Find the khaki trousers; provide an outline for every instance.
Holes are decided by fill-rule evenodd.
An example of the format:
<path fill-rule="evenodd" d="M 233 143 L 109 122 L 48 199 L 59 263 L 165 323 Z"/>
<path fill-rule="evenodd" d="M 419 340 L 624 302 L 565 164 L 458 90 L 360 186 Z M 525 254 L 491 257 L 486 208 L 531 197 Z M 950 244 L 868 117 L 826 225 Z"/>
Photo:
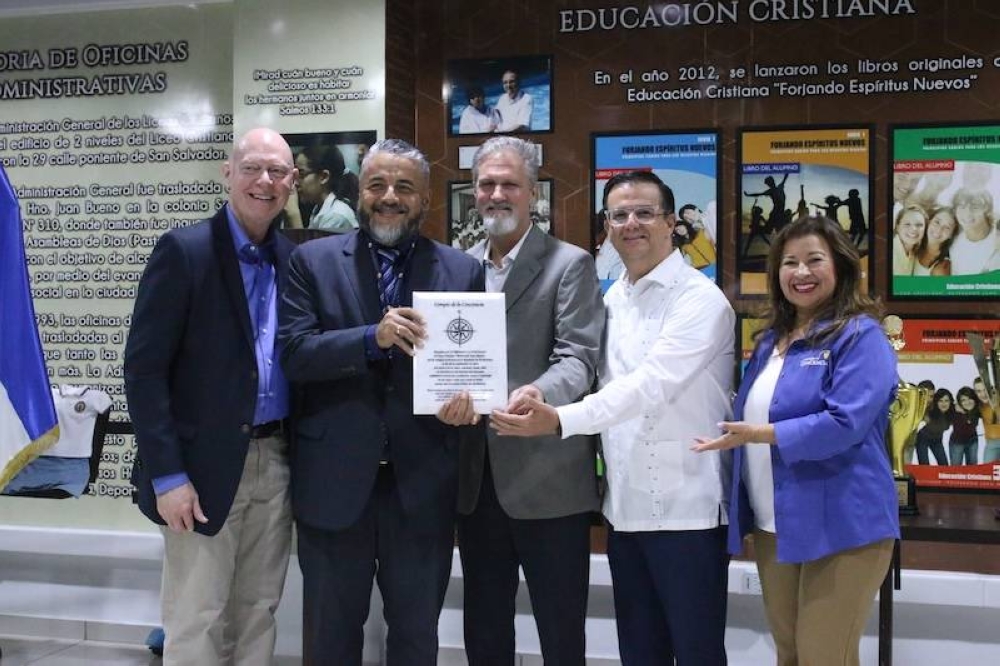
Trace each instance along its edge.
<path fill-rule="evenodd" d="M 753 534 L 755 555 L 760 576 L 766 614 L 776 646 L 778 666 L 859 666 L 859 642 L 876 594 L 888 570 L 894 544 L 891 539 L 836 553 L 815 561 L 797 564 L 778 563 L 776 553 L 776 536 L 756 529 Z"/>
<path fill-rule="evenodd" d="M 287 445 L 281 436 L 251 440 L 243 472 L 233 504 L 222 530 L 212 538 L 192 532 L 177 533 L 163 527 L 165 547 L 162 590 L 162 613 L 166 638 L 163 662 L 164 666 L 266 666 L 272 662 L 276 633 L 274 616 L 284 585 L 291 545 L 291 517 Z"/>

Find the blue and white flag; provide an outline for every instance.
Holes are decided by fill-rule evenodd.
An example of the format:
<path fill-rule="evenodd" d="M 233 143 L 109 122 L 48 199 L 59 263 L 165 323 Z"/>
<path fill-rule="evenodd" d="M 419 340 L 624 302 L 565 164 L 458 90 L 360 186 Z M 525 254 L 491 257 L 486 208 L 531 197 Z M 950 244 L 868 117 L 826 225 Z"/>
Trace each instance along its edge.
<path fill-rule="evenodd" d="M 4 170 L 0 165 L 0 491 L 29 463 L 57 441 L 59 434 L 58 423 L 35 319 L 24 249 L 21 218 L 18 201 Z"/>

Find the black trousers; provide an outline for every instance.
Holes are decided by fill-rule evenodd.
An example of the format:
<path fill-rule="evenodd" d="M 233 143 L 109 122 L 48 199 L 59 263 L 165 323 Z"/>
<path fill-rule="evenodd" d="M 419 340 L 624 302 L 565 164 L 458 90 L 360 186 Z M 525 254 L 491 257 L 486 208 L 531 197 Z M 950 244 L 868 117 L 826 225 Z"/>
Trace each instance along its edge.
<path fill-rule="evenodd" d="M 512 519 L 500 506 L 487 462 L 478 504 L 472 514 L 459 517 L 458 532 L 463 571 L 465 645 L 470 666 L 513 666 L 515 657 L 514 622 L 516 596 L 519 582 L 518 566 L 523 570 L 539 635 L 542 655 L 546 666 L 585 666 L 585 626 L 589 581 L 590 546 L 590 513 L 547 519 Z"/>
<path fill-rule="evenodd" d="M 612 577 L 620 655 L 624 666 L 726 666 L 727 658 L 724 643 L 727 613 L 729 556 L 726 549 L 726 526 L 711 529 L 679 531 L 623 532 L 609 529 L 607 553 Z"/>
<path fill-rule="evenodd" d="M 363 626 L 368 616 L 373 579 L 377 580 L 384 604 L 384 614 L 387 625 L 387 666 L 436 666 L 438 646 L 438 621 L 449 579 L 454 542 L 454 515 L 443 517 L 438 531 L 416 532 L 407 526 L 391 468 L 380 469 L 375 489 L 359 520 L 349 528 L 337 531 L 320 529 L 298 522 L 298 553 L 304 588 L 303 649 L 305 666 L 362 666 Z"/>

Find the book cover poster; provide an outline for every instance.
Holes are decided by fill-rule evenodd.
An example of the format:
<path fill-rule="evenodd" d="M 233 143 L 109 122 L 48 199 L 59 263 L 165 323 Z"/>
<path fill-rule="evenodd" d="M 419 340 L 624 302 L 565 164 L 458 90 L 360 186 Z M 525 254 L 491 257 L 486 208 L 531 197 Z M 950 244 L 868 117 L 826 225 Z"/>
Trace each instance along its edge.
<path fill-rule="evenodd" d="M 997 407 L 997 388 L 1000 372 L 1000 319 L 918 318 L 903 317 L 896 326 L 898 332 L 891 339 L 897 348 L 900 380 L 928 389 L 929 397 L 926 412 L 915 437 L 912 456 L 906 461 L 905 470 L 916 478 L 918 485 L 947 488 L 1000 490 L 1000 426 Z"/>
<path fill-rule="evenodd" d="M 933 299 L 978 299 L 1000 296 L 1000 232 L 997 227 L 1000 198 L 1000 125 L 973 125 L 969 126 L 899 127 L 892 130 L 892 182 L 888 236 L 892 271 L 890 294 L 896 298 Z"/>
<path fill-rule="evenodd" d="M 766 292 L 766 262 L 773 238 L 788 224 L 800 216 L 821 214 L 839 222 L 859 250 L 864 274 L 862 289 L 870 291 L 870 252 L 873 242 L 870 176 L 871 170 L 871 131 L 869 127 L 837 127 L 833 128 L 799 128 L 758 130 L 744 129 L 740 131 L 739 193 L 737 199 L 740 203 L 737 234 L 736 267 L 738 289 L 741 296 L 764 296 Z"/>
<path fill-rule="evenodd" d="M 718 134 L 708 130 L 670 133 L 593 135 L 594 208 L 593 233 L 599 277 L 605 290 L 620 274 L 623 266 L 611 243 L 606 242 L 603 221 L 603 191 L 608 179 L 619 173 L 633 171 L 650 171 L 659 177 L 674 192 L 676 223 L 673 239 L 675 247 L 679 248 L 688 263 L 716 281 L 719 276 L 719 269 L 717 217 L 719 158 L 717 150 Z"/>

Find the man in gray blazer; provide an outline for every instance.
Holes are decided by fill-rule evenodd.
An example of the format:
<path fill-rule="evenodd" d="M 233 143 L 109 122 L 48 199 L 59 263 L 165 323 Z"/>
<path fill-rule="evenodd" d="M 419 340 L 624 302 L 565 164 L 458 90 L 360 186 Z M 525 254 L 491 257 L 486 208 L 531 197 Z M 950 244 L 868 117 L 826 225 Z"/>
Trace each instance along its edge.
<path fill-rule="evenodd" d="M 595 440 L 588 436 L 508 438 L 490 431 L 461 447 L 458 532 L 463 571 L 465 607 L 465 640 L 470 666 L 514 663 L 514 615 L 519 566 L 523 569 L 528 586 L 544 659 L 547 665 L 576 666 L 584 665 L 586 608 L 589 578 L 589 515 L 599 508 Z M 507 411 L 518 412 L 530 397 L 556 406 L 572 403 L 588 392 L 594 380 L 605 317 L 594 261 L 586 251 L 551 237 L 532 225 L 529 214 L 537 178 L 538 162 L 534 144 L 512 137 L 495 137 L 482 144 L 472 161 L 477 205 L 489 237 L 469 251 L 485 265 L 487 290 L 506 294 L 509 400 Z"/>

